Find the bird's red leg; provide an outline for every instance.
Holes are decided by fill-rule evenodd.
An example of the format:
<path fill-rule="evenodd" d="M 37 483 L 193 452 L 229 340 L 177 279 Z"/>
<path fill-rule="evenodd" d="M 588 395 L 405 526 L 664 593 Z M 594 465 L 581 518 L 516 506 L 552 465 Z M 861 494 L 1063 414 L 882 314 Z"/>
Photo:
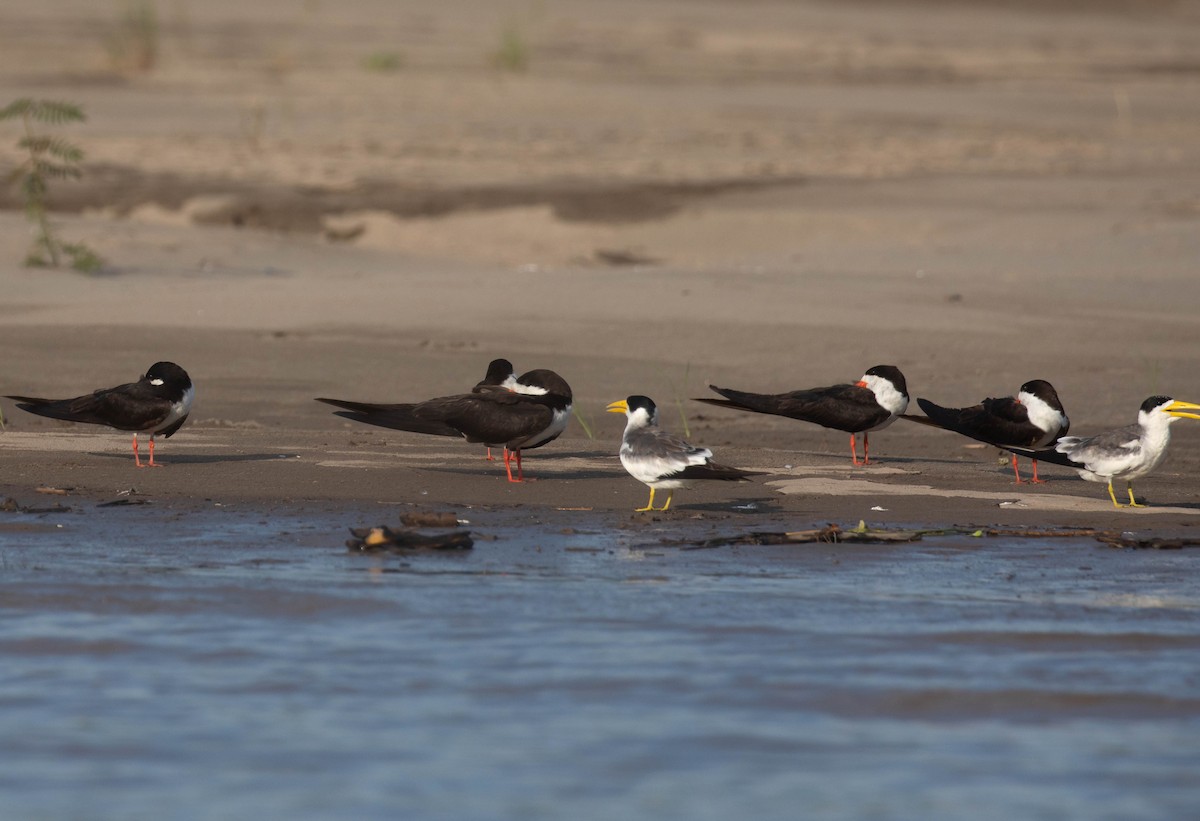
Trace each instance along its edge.
<path fill-rule="evenodd" d="M 140 460 L 138 445 L 137 434 L 134 432 L 132 439 L 132 445 L 135 458 L 135 465 L 140 468 L 146 466 Z"/>
<path fill-rule="evenodd" d="M 864 452 L 863 465 L 869 465 L 869 432 L 864 432 Z"/>
<path fill-rule="evenodd" d="M 494 461 L 494 457 L 492 455 L 491 449 L 489 446 L 487 449 L 486 461 Z"/>
<path fill-rule="evenodd" d="M 1024 484 L 1025 482 L 1020 477 L 1018 465 L 1018 458 L 1016 454 L 1012 454 L 1012 466 L 1015 476 L 1014 484 Z"/>
<path fill-rule="evenodd" d="M 1031 482 L 1040 484 L 1042 483 L 1046 483 L 1046 480 L 1042 480 L 1038 477 L 1037 468 L 1037 460 L 1032 458 L 1031 462 L 1032 464 L 1033 474 Z"/>
<path fill-rule="evenodd" d="M 859 466 L 862 464 L 857 457 L 855 434 L 851 433 L 850 436 L 850 445 L 852 453 L 852 465 Z"/>
<path fill-rule="evenodd" d="M 155 467 L 160 467 L 163 465 L 160 463 L 156 463 L 154 460 L 154 439 L 152 434 L 149 440 L 149 450 L 150 456 L 148 466 Z"/>
<path fill-rule="evenodd" d="M 509 482 L 517 483 L 522 482 L 520 462 L 520 454 L 519 450 L 515 451 L 511 451 L 506 447 L 504 451 L 504 459 Z M 518 465 L 518 478 L 513 478 L 511 470 L 511 459 L 515 453 Z"/>

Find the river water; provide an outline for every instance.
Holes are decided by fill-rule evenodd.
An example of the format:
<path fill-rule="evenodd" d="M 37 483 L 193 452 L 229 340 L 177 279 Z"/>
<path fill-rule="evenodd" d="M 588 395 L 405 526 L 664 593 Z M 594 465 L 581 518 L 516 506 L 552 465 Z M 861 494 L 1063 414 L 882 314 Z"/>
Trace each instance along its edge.
<path fill-rule="evenodd" d="M 147 506 L 49 515 L 1 514 L 0 535 L 0 819 L 424 818 L 511 819 L 1183 819 L 1200 817 L 1200 594 L 1196 551 L 1118 551 L 1087 539 L 1033 541 L 950 537 L 894 546 L 821 545 L 683 550 L 658 543 L 696 526 L 685 520 L 631 527 L 626 516 L 468 512 L 472 528 L 487 536 L 470 553 L 372 557 L 345 552 L 346 526 L 379 523 L 340 511 L 166 511 Z"/>

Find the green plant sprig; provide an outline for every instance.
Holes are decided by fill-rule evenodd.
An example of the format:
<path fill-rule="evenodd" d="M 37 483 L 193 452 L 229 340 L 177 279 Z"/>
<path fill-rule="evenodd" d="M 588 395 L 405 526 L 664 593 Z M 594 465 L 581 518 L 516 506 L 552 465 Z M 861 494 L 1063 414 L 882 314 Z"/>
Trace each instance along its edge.
<path fill-rule="evenodd" d="M 84 157 L 83 150 L 64 138 L 35 132 L 34 123 L 40 123 L 55 126 L 84 121 L 86 117 L 80 106 L 60 101 L 23 98 L 12 102 L 0 110 L 0 121 L 21 118 L 24 133 L 15 145 L 28 156 L 10 175 L 9 183 L 17 186 L 23 196 L 26 215 L 36 226 L 37 233 L 25 261 L 26 265 L 40 267 L 61 267 L 63 254 L 68 257 L 72 268 L 84 271 L 94 271 L 103 266 L 103 260 L 91 249 L 80 243 L 63 243 L 55 237 L 48 219 L 47 198 L 50 180 L 77 179 L 83 175 L 80 165 Z"/>

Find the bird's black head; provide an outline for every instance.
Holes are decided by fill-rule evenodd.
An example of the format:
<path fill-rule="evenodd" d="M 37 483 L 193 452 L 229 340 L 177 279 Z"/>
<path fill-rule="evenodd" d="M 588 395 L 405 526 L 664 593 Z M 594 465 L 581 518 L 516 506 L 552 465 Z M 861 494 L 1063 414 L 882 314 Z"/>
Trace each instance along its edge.
<path fill-rule="evenodd" d="M 608 405 L 605 411 L 615 413 L 624 413 L 627 418 L 627 426 L 635 428 L 657 425 L 657 411 L 655 403 L 648 397 L 641 395 L 632 395 L 623 400 L 619 400 Z"/>
<path fill-rule="evenodd" d="M 656 419 L 657 411 L 656 405 L 653 400 L 646 396 L 642 395 L 630 395 L 626 400 L 629 414 L 632 414 L 638 410 L 644 410 L 651 420 Z"/>
<path fill-rule="evenodd" d="M 1044 380 L 1037 379 L 1026 382 L 1020 387 L 1019 392 L 1023 393 L 1027 393 L 1038 398 L 1051 407 L 1061 412 L 1064 408 L 1058 396 L 1056 391 L 1050 383 Z"/>
<path fill-rule="evenodd" d="M 185 370 L 173 362 L 161 361 L 151 366 L 143 377 L 141 381 L 146 382 L 165 396 L 176 396 L 181 395 L 192 386 L 192 381 Z"/>
<path fill-rule="evenodd" d="M 907 386 L 905 378 L 901 372 L 897 367 L 889 365 L 877 365 L 867 370 L 865 374 L 871 376 L 876 376 L 890 381 L 895 387 L 898 392 L 906 396 L 908 395 Z"/>
<path fill-rule="evenodd" d="M 517 382 L 526 387 L 536 389 L 530 393 L 540 393 L 553 394 L 564 397 L 568 400 L 574 398 L 570 387 L 563 378 L 553 371 L 545 369 L 534 369 L 518 377 Z"/>
<path fill-rule="evenodd" d="M 490 362 L 485 376 L 481 384 L 488 385 L 501 385 L 503 382 L 514 374 L 514 369 L 512 364 L 507 359 L 499 358 Z"/>
<path fill-rule="evenodd" d="M 1155 410 L 1173 403 L 1174 399 L 1171 397 L 1160 395 L 1148 397 L 1143 403 L 1140 408 L 1141 412 L 1149 413 Z"/>

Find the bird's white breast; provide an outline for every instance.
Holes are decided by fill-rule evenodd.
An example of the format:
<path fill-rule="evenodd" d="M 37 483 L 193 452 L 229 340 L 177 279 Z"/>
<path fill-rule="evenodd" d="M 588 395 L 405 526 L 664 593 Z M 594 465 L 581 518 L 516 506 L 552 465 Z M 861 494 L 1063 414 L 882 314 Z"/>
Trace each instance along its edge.
<path fill-rule="evenodd" d="M 891 424 L 897 416 L 904 413 L 910 400 L 907 395 L 897 390 L 891 381 L 872 374 L 863 375 L 862 380 L 875 396 L 877 403 L 891 414 L 891 416 L 871 430 L 876 430 L 884 428 Z"/>
<path fill-rule="evenodd" d="M 549 441 L 562 434 L 565 430 L 569 423 L 572 409 L 572 405 L 567 405 L 563 410 L 553 410 L 552 419 L 548 426 L 525 442 L 522 447 L 531 448 Z"/>
<path fill-rule="evenodd" d="M 159 430 L 164 430 L 170 427 L 183 418 L 187 416 L 190 411 L 195 395 L 195 391 L 194 386 L 189 386 L 179 401 L 172 404 L 170 413 L 157 428 Z"/>
<path fill-rule="evenodd" d="M 1047 434 L 1035 443 L 1034 447 L 1047 446 L 1067 423 L 1067 417 L 1060 411 L 1054 408 L 1035 395 L 1025 392 L 1019 392 L 1017 399 L 1024 406 L 1030 422 L 1041 430 Z"/>

